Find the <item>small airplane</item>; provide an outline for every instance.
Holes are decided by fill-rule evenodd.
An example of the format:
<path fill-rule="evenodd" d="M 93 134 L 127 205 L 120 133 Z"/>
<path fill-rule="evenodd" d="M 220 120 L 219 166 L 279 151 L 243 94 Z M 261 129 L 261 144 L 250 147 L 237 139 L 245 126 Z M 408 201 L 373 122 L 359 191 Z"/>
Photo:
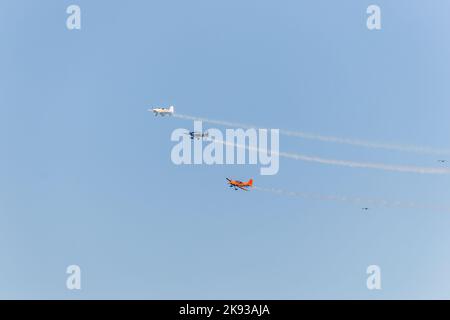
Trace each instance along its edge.
<path fill-rule="evenodd" d="M 208 132 L 203 132 L 190 131 L 185 134 L 189 135 L 191 140 L 195 139 L 194 138 L 198 140 L 205 138 L 208 138 L 209 135 Z"/>
<path fill-rule="evenodd" d="M 233 187 L 235 189 L 233 190 L 238 190 L 238 188 L 239 188 L 245 191 L 250 191 L 246 188 L 250 187 L 253 187 L 253 179 L 251 179 L 247 182 L 237 181 L 239 180 L 234 180 L 227 178 L 225 179 L 228 181 L 229 187 Z"/>
<path fill-rule="evenodd" d="M 447 162 L 447 160 L 443 159 L 439 159 L 441 160 L 437 160 L 438 162 L 443 163 Z"/>
<path fill-rule="evenodd" d="M 170 106 L 169 108 L 158 108 L 148 109 L 148 111 L 153 112 L 155 116 L 159 115 L 163 116 L 167 115 L 172 116 L 174 112 L 174 106 Z"/>
<path fill-rule="evenodd" d="M 369 210 L 369 208 L 367 207 L 364 207 L 360 209 L 364 210 Z"/>

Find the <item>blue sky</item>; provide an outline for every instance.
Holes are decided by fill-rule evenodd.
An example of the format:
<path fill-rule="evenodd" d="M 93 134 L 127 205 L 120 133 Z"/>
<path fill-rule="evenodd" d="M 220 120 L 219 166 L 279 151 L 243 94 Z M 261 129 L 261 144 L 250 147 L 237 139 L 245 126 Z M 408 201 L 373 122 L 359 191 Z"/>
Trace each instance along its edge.
<path fill-rule="evenodd" d="M 339 167 L 281 159 L 278 175 L 260 177 L 258 165 L 176 166 L 170 160 L 170 133 L 177 128 L 191 129 L 192 123 L 178 119 L 156 119 L 145 110 L 156 105 L 175 105 L 178 112 L 191 115 L 336 136 L 449 149 L 450 83 L 448 1 L 435 1 L 155 1 L 112 2 L 102 1 L 19 1 L 0 2 L 0 138 L 2 150 L 0 164 L 0 298 L 79 298 L 171 299 L 450 298 L 449 213 L 422 209 L 394 208 L 372 208 L 367 213 L 351 203 L 316 201 L 259 192 L 234 192 L 225 187 L 225 177 L 253 178 L 258 186 L 292 191 L 445 204 L 449 205 L 449 175 L 424 175 Z M 351 147 L 281 136 L 280 150 L 346 160 L 439 167 L 438 156 Z M 78 264 L 82 271 L 82 291 L 70 291 L 65 288 L 67 265 Z M 366 27 L 366 7 L 374 2 L 381 7 L 382 31 L 369 31 Z M 381 266 L 382 291 L 369 291 L 366 287 L 366 267 L 372 264 Z M 81 7 L 82 30 L 66 30 L 66 7 L 75 3 Z"/>

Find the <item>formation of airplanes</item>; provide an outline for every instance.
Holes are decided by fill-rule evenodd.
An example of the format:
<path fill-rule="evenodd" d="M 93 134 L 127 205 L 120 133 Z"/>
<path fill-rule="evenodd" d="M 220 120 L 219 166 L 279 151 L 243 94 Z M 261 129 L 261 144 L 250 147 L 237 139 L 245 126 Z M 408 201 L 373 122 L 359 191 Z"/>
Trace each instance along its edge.
<path fill-rule="evenodd" d="M 226 178 L 230 187 L 232 187 L 236 190 L 240 189 L 245 191 L 249 191 L 249 190 L 253 185 L 253 179 L 251 179 L 247 182 L 243 182 L 238 180 L 234 180 L 227 178 Z M 165 115 L 171 116 L 175 113 L 174 106 L 173 105 L 168 108 L 156 107 L 157 108 L 148 109 L 149 112 L 153 112 L 155 116 L 167 116 Z M 201 139 L 208 138 L 209 136 L 208 132 L 201 132 L 191 131 L 186 133 L 186 134 L 190 136 L 191 140 L 196 139 L 200 140 Z"/>
<path fill-rule="evenodd" d="M 230 188 L 234 188 L 236 190 L 240 189 L 245 191 L 249 191 L 249 188 L 253 187 L 253 179 L 249 179 L 246 183 L 238 180 L 234 180 L 229 178 L 226 178 L 228 184 Z M 158 107 L 147 110 L 153 112 L 155 116 L 164 116 L 166 115 L 171 116 L 175 113 L 174 106 L 170 106 L 169 108 L 162 108 Z M 207 131 L 203 132 L 190 131 L 185 134 L 189 135 L 191 140 L 196 139 L 200 140 L 201 139 L 208 138 L 209 135 Z M 442 163 L 447 162 L 447 160 L 441 159 L 437 161 Z M 363 207 L 362 210 L 369 210 L 369 207 Z"/>

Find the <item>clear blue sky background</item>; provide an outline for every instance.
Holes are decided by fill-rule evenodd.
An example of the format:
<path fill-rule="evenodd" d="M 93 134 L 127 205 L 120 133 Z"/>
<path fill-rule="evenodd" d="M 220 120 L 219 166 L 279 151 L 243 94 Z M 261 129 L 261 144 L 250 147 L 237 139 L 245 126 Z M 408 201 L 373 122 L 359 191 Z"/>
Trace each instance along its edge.
<path fill-rule="evenodd" d="M 236 1 L 4 1 L 0 5 L 0 298 L 113 298 L 186 299 L 415 298 L 450 298 L 450 215 L 446 212 L 398 208 L 372 208 L 367 213 L 351 203 L 327 202 L 288 197 L 258 192 L 235 192 L 226 188 L 224 177 L 254 178 L 257 186 L 307 192 L 449 204 L 449 176 L 434 176 L 337 167 L 282 159 L 277 176 L 259 176 L 259 166 L 175 166 L 170 159 L 172 129 L 192 127 L 192 123 L 176 119 L 155 118 L 145 110 L 153 106 L 174 104 L 180 113 L 265 126 L 371 140 L 449 148 L 450 90 L 449 1 Z M 435 156 L 366 149 L 281 137 L 281 150 L 340 159 L 438 167 Z M 366 7 L 374 2 L 382 8 L 382 31 L 369 31 L 366 27 Z M 78 264 L 82 270 L 82 291 L 68 291 L 65 286 L 67 265 Z M 366 268 L 373 263 L 382 267 L 382 291 L 369 291 L 366 287 Z M 75 3 L 82 7 L 82 30 L 66 30 L 66 6 Z"/>

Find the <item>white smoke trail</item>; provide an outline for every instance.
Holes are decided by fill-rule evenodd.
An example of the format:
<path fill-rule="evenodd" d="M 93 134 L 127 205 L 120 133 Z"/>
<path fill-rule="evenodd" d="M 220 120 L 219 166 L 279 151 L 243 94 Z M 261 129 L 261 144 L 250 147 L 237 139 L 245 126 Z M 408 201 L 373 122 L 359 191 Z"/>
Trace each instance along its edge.
<path fill-rule="evenodd" d="M 416 166 L 398 165 L 394 165 L 381 163 L 359 162 L 343 160 L 329 159 L 322 158 L 318 157 L 282 152 L 278 154 L 283 157 L 299 160 L 306 161 L 315 162 L 325 164 L 343 166 L 355 168 L 363 168 L 376 169 L 388 171 L 404 172 L 426 174 L 450 174 L 450 169 L 434 167 L 422 167 Z"/>
<path fill-rule="evenodd" d="M 302 192 L 296 192 L 288 191 L 280 189 L 272 188 L 265 188 L 254 186 L 253 189 L 264 192 L 271 193 L 293 197 L 297 197 L 305 199 L 321 201 L 328 201 L 343 202 L 350 203 L 354 205 L 366 205 L 372 207 L 388 207 L 409 208 L 429 210 L 438 211 L 450 212 L 450 207 L 446 206 L 442 206 L 428 205 L 414 202 L 410 201 L 406 202 L 402 201 L 392 201 L 380 199 L 375 199 L 356 197 L 352 197 L 336 195 L 327 195 L 310 193 Z"/>
<path fill-rule="evenodd" d="M 450 169 L 434 167 L 424 167 L 400 165 L 393 165 L 381 163 L 371 163 L 342 160 L 330 159 L 318 157 L 299 154 L 282 152 L 277 152 L 256 147 L 238 144 L 230 142 L 218 140 L 214 140 L 214 141 L 222 144 L 264 153 L 296 160 L 312 162 L 340 166 L 355 168 L 362 168 L 375 169 L 389 171 L 426 174 L 450 174 Z"/>
<path fill-rule="evenodd" d="M 280 129 L 280 134 L 293 137 L 332 143 L 344 144 L 368 148 L 378 149 L 382 149 L 405 152 L 440 155 L 450 155 L 450 150 L 446 149 L 440 149 L 421 146 L 391 144 L 378 142 L 374 142 L 356 139 L 343 138 L 339 137 L 322 135 L 298 131 L 293 131 Z M 253 125 L 216 120 L 180 114 L 175 114 L 172 116 L 186 120 L 197 121 L 229 127 L 243 128 L 248 129 L 253 128 L 258 129 L 259 127 Z"/>

